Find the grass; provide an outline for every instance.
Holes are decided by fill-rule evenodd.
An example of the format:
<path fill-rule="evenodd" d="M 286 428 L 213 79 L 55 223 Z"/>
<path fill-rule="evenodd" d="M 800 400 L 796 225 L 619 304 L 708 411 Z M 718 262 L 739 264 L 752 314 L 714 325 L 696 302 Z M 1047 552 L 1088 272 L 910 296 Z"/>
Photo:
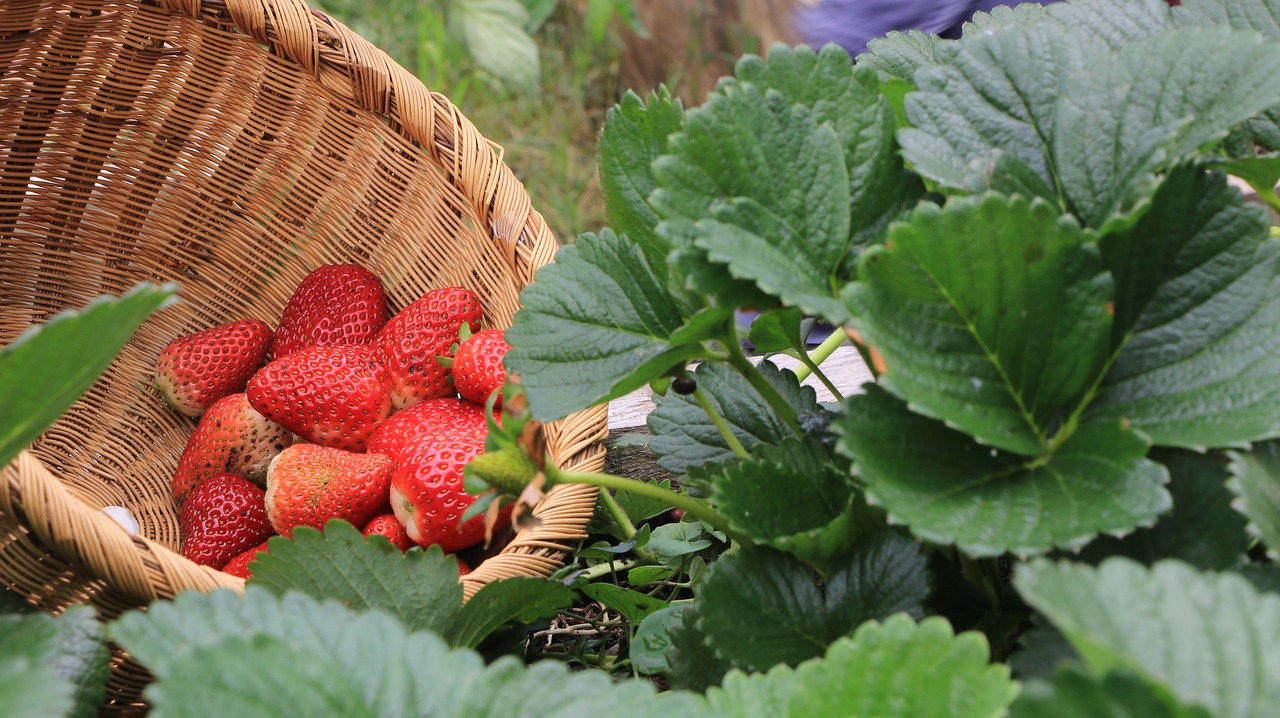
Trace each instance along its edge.
<path fill-rule="evenodd" d="M 570 243 L 580 232 L 600 230 L 604 222 L 604 208 L 596 170 L 598 134 L 607 111 L 625 91 L 618 81 L 619 40 L 612 32 L 600 42 L 585 42 L 582 21 L 563 3 L 535 33 L 541 65 L 541 86 L 534 91 L 515 89 L 475 67 L 465 47 L 449 38 L 437 3 L 417 0 L 315 0 L 328 13 L 391 55 L 397 62 L 417 75 L 431 90 L 444 93 L 485 136 L 503 148 L 505 161 L 525 186 L 537 210 L 541 212 L 558 240 Z"/>

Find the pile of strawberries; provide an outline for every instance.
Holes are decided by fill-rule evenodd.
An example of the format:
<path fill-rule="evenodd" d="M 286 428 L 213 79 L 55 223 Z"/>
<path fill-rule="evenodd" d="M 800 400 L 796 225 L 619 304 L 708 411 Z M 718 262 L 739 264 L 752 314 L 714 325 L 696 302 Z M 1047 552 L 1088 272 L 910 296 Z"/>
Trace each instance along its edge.
<path fill-rule="evenodd" d="M 288 301 L 274 331 L 260 319 L 244 319 L 174 339 L 158 357 L 155 386 L 173 409 L 199 420 L 181 456 L 171 483 L 179 508 L 183 555 L 195 562 L 248 578 L 247 566 L 272 535 L 290 536 L 299 525 L 319 528 L 333 518 L 346 520 L 369 534 L 382 534 L 401 549 L 438 544 L 449 553 L 480 542 L 485 534 L 482 516 L 461 523 L 461 516 L 475 498 L 463 490 L 463 466 L 484 450 L 486 427 L 484 403 L 506 380 L 501 361 L 508 348 L 499 329 L 481 329 L 485 311 L 476 293 L 458 286 L 431 290 L 392 316 L 380 278 L 362 266 L 348 264 L 320 266 L 301 282 Z"/>

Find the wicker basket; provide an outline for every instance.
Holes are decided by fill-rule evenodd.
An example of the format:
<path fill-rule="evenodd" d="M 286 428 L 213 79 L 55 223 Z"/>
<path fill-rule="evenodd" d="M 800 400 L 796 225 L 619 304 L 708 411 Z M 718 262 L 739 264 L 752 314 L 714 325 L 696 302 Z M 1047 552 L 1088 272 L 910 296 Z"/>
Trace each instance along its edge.
<path fill-rule="evenodd" d="M 104 618 L 187 589 L 243 588 L 241 580 L 188 562 L 178 554 L 177 514 L 168 481 L 194 422 L 168 409 L 148 384 L 158 351 L 175 336 L 247 316 L 274 322 L 294 286 L 318 264 L 355 261 L 383 278 L 394 310 L 433 287 L 458 284 L 475 289 L 485 302 L 489 325 L 509 326 L 520 290 L 557 249 L 553 237 L 496 148 L 442 95 L 429 90 L 370 43 L 298 0 L 146 0 L 134 2 L 3 0 L 0 9 L 0 343 L 7 343 L 31 325 L 106 293 L 119 294 L 143 280 L 180 282 L 182 303 L 153 315 L 90 393 L 0 475 L 0 581 L 47 612 L 90 601 Z M 467 597 L 497 577 L 550 574 L 583 535 L 594 506 L 595 488 L 565 485 L 551 492 L 534 513 L 543 520 L 495 550 L 463 581 Z M 606 418 L 602 407 L 547 427 L 550 453 L 559 464 L 594 469 L 602 465 Z M 121 708 L 136 699 L 147 673 L 118 655 L 108 696 Z M 108 504 L 129 507 L 141 524 L 142 536 L 131 536 L 97 509 Z"/>

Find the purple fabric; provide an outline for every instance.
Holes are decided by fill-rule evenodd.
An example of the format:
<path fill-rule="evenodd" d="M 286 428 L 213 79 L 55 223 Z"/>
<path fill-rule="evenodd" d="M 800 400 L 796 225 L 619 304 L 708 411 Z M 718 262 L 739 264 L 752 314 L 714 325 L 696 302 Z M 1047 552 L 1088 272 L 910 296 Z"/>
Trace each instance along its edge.
<path fill-rule="evenodd" d="M 816 48 L 832 42 L 842 45 L 853 57 L 865 51 L 867 42 L 895 30 L 917 30 L 949 37 L 957 37 L 961 26 L 977 11 L 987 12 L 999 5 L 1019 4 L 1018 0 L 892 0 L 821 0 L 814 8 L 799 4 L 794 18 L 797 31 L 804 42 Z"/>

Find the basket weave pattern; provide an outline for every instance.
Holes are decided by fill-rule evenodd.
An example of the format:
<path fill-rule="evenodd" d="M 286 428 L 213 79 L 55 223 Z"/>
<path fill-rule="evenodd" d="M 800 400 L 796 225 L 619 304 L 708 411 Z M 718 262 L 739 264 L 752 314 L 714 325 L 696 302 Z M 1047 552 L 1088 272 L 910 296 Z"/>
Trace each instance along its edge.
<path fill-rule="evenodd" d="M 432 93 L 375 47 L 299 0 L 157 0 L 138 2 L 0 0 L 0 342 L 7 343 L 29 327 L 105 293 L 120 294 L 143 280 L 180 282 L 182 303 L 160 311 L 143 326 L 100 382 L 28 451 L 0 473 L 0 581 L 46 611 L 89 600 L 104 617 L 189 589 L 241 588 L 243 581 L 182 559 L 169 480 L 194 421 L 169 410 L 149 384 L 156 357 L 169 339 L 247 316 L 274 323 L 296 283 L 321 263 L 361 263 L 382 277 L 394 310 L 436 286 L 464 285 L 481 294 L 489 326 L 509 327 L 520 290 L 555 253 L 556 242 L 496 148 L 440 93 Z M 500 576 L 549 574 L 582 536 L 595 505 L 594 487 L 557 486 L 535 511 L 542 524 L 525 529 L 463 580 L 466 596 Z M 604 407 L 548 426 L 548 447 L 556 462 L 593 470 L 603 464 Z M 114 504 L 130 508 L 143 528 L 132 537 L 95 509 Z M 136 693 L 146 674 L 117 669 L 111 690 Z"/>

